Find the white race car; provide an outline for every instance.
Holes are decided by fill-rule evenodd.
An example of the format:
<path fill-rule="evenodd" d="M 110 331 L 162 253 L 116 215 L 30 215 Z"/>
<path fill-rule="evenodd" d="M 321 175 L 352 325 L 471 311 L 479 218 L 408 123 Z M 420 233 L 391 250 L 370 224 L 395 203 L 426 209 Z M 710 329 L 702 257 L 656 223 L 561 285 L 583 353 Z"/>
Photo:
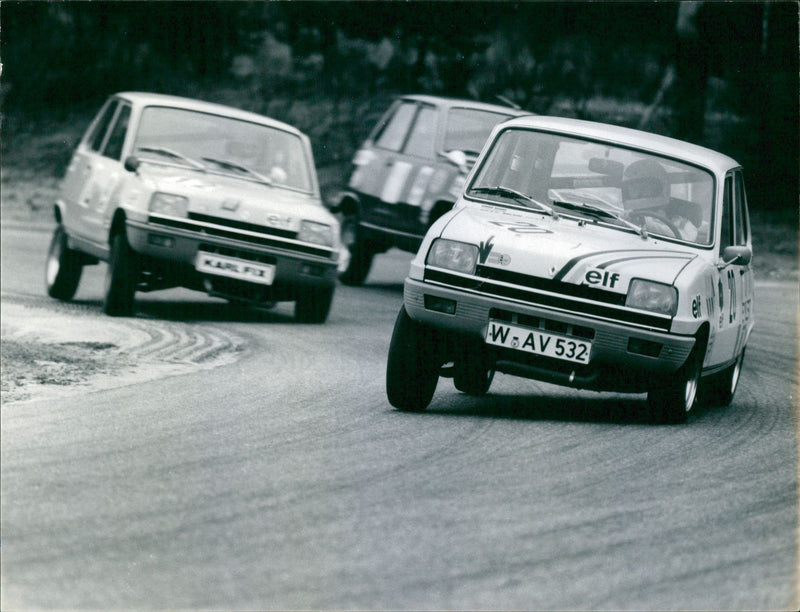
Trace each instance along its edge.
<path fill-rule="evenodd" d="M 75 295 L 84 266 L 108 261 L 103 308 L 111 316 L 131 316 L 135 310 L 135 293 L 181 286 L 244 304 L 264 306 L 280 301 L 294 301 L 296 319 L 310 324 L 327 320 L 335 289 L 338 268 L 347 266 L 347 251 L 339 246 L 339 222 L 323 207 L 309 137 L 291 126 L 250 112 L 191 99 L 140 92 L 122 92 L 110 97 L 90 125 L 74 152 L 53 211 L 57 224 L 48 253 L 45 274 L 48 296 L 68 302 Z"/>
<path fill-rule="evenodd" d="M 430 403 L 440 376 L 453 377 L 456 389 L 475 395 L 486 394 L 496 371 L 578 388 L 646 394 L 654 422 L 683 422 L 696 402 L 727 406 L 736 390 L 748 338 L 754 325 L 751 233 L 741 165 L 725 155 L 677 140 L 620 127 L 570 119 L 532 116 L 514 119 L 495 128 L 454 207 L 431 227 L 411 264 L 404 291 L 404 303 L 396 321 L 387 363 L 387 392 L 390 403 L 400 410 L 424 410 Z"/>

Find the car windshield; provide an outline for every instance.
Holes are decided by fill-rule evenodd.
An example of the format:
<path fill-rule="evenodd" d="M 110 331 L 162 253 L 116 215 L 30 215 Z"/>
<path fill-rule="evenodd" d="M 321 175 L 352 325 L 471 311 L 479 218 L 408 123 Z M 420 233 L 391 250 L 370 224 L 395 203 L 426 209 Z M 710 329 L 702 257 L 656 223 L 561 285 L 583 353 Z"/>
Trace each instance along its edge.
<path fill-rule="evenodd" d="M 509 115 L 484 110 L 454 107 L 450 110 L 447 117 L 444 144 L 444 151 L 460 150 L 466 153 L 476 154 L 481 151 L 493 128 L 497 124 L 508 119 Z"/>
<path fill-rule="evenodd" d="M 556 134 L 523 129 L 509 129 L 499 135 L 467 190 L 467 196 L 507 206 L 527 206 L 541 210 L 544 204 L 565 215 L 577 216 L 627 229 L 637 228 L 645 235 L 651 234 L 701 245 L 711 245 L 714 178 L 707 170 L 671 159 L 615 145 Z M 524 198 L 512 197 L 512 193 L 522 194 Z"/>
<path fill-rule="evenodd" d="M 313 188 L 302 141 L 297 135 L 272 127 L 217 115 L 170 107 L 150 106 L 143 110 L 135 140 L 134 153 L 142 159 L 178 164 L 220 173 L 233 174 L 240 177 L 307 192 Z"/>

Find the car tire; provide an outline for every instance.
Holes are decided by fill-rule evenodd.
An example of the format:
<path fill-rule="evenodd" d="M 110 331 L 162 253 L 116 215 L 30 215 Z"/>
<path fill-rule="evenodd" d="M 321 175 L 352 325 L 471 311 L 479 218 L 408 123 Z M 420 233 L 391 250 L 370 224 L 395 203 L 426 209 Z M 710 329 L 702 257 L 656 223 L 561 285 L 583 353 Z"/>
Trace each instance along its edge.
<path fill-rule="evenodd" d="M 139 267 L 138 256 L 130 247 L 124 232 L 118 232 L 112 237 L 111 252 L 105 282 L 105 295 L 103 308 L 105 313 L 110 316 L 132 316 L 134 308 L 134 299 L 139 273 Z"/>
<path fill-rule="evenodd" d="M 726 407 L 731 403 L 735 394 L 739 381 L 745 353 L 744 348 L 737 358 L 735 363 L 719 373 L 702 380 L 700 386 L 698 393 L 700 402 L 705 406 L 712 407 Z"/>
<path fill-rule="evenodd" d="M 391 405 L 401 411 L 421 412 L 426 409 L 432 398 L 438 383 L 440 364 L 436 354 L 436 336 L 433 330 L 411 319 L 403 306 L 397 316 L 390 345 L 386 373 L 386 387 L 388 399 Z"/>
<path fill-rule="evenodd" d="M 323 323 L 327 320 L 330 310 L 334 293 L 334 289 L 329 287 L 323 288 L 315 288 L 303 289 L 297 297 L 295 305 L 295 320 L 300 323 L 318 324 Z"/>
<path fill-rule="evenodd" d="M 686 422 L 690 412 L 697 402 L 702 364 L 702 356 L 703 352 L 697 344 L 686 362 L 675 374 L 662 380 L 660 384 L 648 391 L 647 400 L 650 413 L 655 423 L 670 424 L 678 424 Z"/>
<path fill-rule="evenodd" d="M 354 215 L 348 215 L 343 221 L 341 232 L 342 242 L 350 250 L 350 260 L 347 268 L 341 273 L 339 278 L 343 284 L 351 286 L 361 286 L 368 275 L 376 251 L 369 243 L 360 237 L 359 222 L 358 217 Z"/>
<path fill-rule="evenodd" d="M 485 350 L 482 346 L 469 346 L 470 350 L 464 351 L 463 355 L 455 361 L 453 373 L 453 381 L 456 389 L 471 396 L 483 396 L 488 392 L 495 374 L 495 370 L 487 362 Z"/>
<path fill-rule="evenodd" d="M 69 301 L 74 297 L 81 278 L 83 268 L 81 254 L 69 248 L 66 232 L 60 223 L 55 230 L 48 251 L 45 268 L 45 281 L 47 292 L 50 297 L 64 301 Z"/>

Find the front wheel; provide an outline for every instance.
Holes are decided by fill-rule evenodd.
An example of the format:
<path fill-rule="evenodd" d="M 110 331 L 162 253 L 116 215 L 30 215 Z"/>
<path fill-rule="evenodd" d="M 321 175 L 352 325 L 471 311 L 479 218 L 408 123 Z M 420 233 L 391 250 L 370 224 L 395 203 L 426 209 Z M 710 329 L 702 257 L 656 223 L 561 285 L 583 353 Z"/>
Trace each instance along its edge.
<path fill-rule="evenodd" d="M 357 215 L 348 215 L 343 222 L 341 230 L 342 243 L 349 249 L 351 257 L 347 269 L 340 274 L 340 279 L 344 284 L 352 286 L 361 286 L 368 275 L 376 251 L 372 245 L 360 237 L 359 221 Z"/>
<path fill-rule="evenodd" d="M 387 365 L 386 382 L 387 395 L 391 405 L 400 410 L 421 412 L 427 408 L 434 394 L 438 381 L 440 364 L 436 354 L 436 338 L 433 330 L 412 320 L 402 306 L 395 324 L 390 346 Z"/>
<path fill-rule="evenodd" d="M 669 424 L 677 424 L 686 422 L 689 414 L 696 402 L 697 398 L 702 365 L 702 352 L 697 345 L 690 355 L 686 363 L 672 376 L 665 379 L 657 386 L 649 391 L 647 397 L 648 405 L 652 416 L 655 422 Z"/>
<path fill-rule="evenodd" d="M 732 401 L 736 391 L 740 377 L 745 351 L 743 348 L 735 363 L 721 372 L 703 380 L 698 393 L 699 399 L 703 405 L 710 407 L 727 407 Z"/>
<path fill-rule="evenodd" d="M 315 324 L 324 323 L 328 317 L 332 302 L 334 289 L 327 287 L 325 288 L 312 288 L 304 289 L 297 298 L 295 306 L 295 317 L 298 322 Z"/>
<path fill-rule="evenodd" d="M 55 230 L 48 251 L 45 269 L 45 281 L 47 292 L 50 297 L 64 301 L 69 301 L 74 297 L 81 278 L 83 268 L 80 253 L 69 248 L 66 233 L 62 225 L 58 225 Z"/>
<path fill-rule="evenodd" d="M 106 276 L 105 287 L 104 312 L 111 316 L 132 316 L 134 308 L 134 299 L 139 273 L 139 264 L 137 255 L 129 246 L 124 232 L 117 232 L 112 239 L 111 253 Z"/>

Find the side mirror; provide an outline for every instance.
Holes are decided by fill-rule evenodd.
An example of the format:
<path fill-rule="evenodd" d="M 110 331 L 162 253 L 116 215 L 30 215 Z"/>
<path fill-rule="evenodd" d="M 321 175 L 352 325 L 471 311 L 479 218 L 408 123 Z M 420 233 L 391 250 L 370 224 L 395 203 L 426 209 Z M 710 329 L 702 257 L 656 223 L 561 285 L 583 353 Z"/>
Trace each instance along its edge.
<path fill-rule="evenodd" d="M 460 150 L 450 150 L 452 151 L 441 152 L 438 154 L 446 160 L 459 168 L 462 172 L 466 173 L 468 169 L 467 164 L 467 158 L 465 153 Z"/>
<path fill-rule="evenodd" d="M 124 161 L 124 167 L 126 171 L 132 172 L 136 172 L 141 163 L 140 159 L 135 156 L 128 156 Z"/>
<path fill-rule="evenodd" d="M 723 249 L 722 256 L 723 267 L 730 265 L 748 265 L 752 259 L 752 250 L 746 246 L 728 246 Z"/>

